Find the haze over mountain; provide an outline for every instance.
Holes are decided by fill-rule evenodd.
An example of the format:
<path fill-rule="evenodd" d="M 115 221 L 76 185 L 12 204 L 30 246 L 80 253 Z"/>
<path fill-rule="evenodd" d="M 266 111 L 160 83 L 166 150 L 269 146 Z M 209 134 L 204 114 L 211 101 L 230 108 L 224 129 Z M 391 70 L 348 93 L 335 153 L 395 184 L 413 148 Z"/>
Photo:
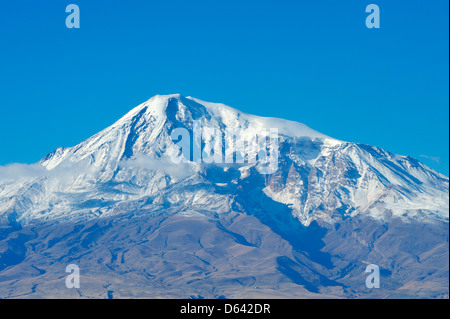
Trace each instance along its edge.
<path fill-rule="evenodd" d="M 12 165 L 0 168 L 0 297 L 165 297 L 186 298 L 287 297 L 365 297 L 448 297 L 448 263 L 449 179 L 411 157 L 392 154 L 377 147 L 336 140 L 297 122 L 249 115 L 226 105 L 175 95 L 157 95 L 133 109 L 114 124 L 74 147 L 57 149 L 34 165 Z M 220 131 L 224 144 L 233 142 L 246 147 L 238 148 L 234 157 L 243 156 L 243 163 L 207 163 L 183 156 L 172 136 L 176 129 L 194 131 L 197 124 Z M 260 131 L 276 129 L 278 133 L 276 170 L 271 174 L 261 173 L 262 162 L 250 163 L 244 154 L 250 148 L 255 155 L 267 150 L 259 144 L 250 145 L 243 142 Z M 365 287 L 366 264 L 377 264 L 381 269 L 381 289 L 369 289 Z M 68 289 L 65 285 L 65 266 L 77 263 L 81 272 L 81 289 Z M 193 138 L 192 150 L 203 147 Z"/>

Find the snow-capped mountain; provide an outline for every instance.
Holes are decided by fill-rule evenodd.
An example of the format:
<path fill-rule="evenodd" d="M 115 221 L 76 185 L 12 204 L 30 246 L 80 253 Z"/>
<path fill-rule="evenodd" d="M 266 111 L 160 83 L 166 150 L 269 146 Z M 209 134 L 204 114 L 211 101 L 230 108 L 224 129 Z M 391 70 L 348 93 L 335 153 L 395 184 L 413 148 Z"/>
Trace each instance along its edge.
<path fill-rule="evenodd" d="M 82 296 L 172 296 L 179 297 L 200 296 L 272 296 L 294 297 L 317 296 L 448 296 L 448 251 L 449 179 L 410 157 L 392 154 L 376 147 L 337 140 L 296 122 L 250 115 L 222 104 L 211 103 L 175 94 L 154 97 L 133 109 L 114 124 L 74 147 L 57 149 L 36 164 L 28 166 L 7 166 L 0 169 L 0 297 L 29 296 L 47 296 L 56 292 L 70 296 L 71 290 L 56 285 L 57 266 L 74 260 L 92 278 L 102 278 L 77 292 Z M 222 159 L 242 157 L 242 161 L 204 163 L 200 158 L 188 157 L 180 150 L 177 129 L 195 132 L 197 127 L 212 129 L 224 145 L 237 145 L 235 154 L 228 154 L 225 147 Z M 248 155 L 267 151 L 266 145 L 251 143 L 253 136 L 271 129 L 276 131 L 276 169 L 269 174 L 261 173 L 262 160 L 251 162 Z M 368 293 L 364 286 L 364 268 L 367 263 L 378 264 L 386 277 L 385 288 Z M 201 154 L 205 142 L 189 138 L 192 154 Z M 152 288 L 153 294 L 147 292 L 141 278 Z"/>

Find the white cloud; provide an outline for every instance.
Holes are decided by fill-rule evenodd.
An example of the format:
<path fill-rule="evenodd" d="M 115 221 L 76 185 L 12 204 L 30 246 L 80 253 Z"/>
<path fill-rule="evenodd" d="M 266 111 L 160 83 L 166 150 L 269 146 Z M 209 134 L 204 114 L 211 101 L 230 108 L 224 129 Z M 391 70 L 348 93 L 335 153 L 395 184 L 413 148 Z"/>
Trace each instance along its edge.
<path fill-rule="evenodd" d="M 91 176 L 96 173 L 95 167 L 90 166 L 86 161 L 76 162 L 64 162 L 55 168 L 50 170 L 43 166 L 37 163 L 33 164 L 28 164 L 16 163 L 0 166 L 0 181 L 15 182 L 19 181 L 34 180 L 43 177 L 49 177 L 54 178 L 61 187 L 64 187 L 69 185 L 76 181 L 81 176 Z"/>
<path fill-rule="evenodd" d="M 139 155 L 132 159 L 124 160 L 120 162 L 120 167 L 125 168 L 136 168 L 141 169 L 154 170 L 162 172 L 168 175 L 178 177 L 176 178 L 182 179 L 187 177 L 199 170 L 198 165 L 195 165 L 195 163 L 182 163 L 176 164 L 170 161 L 170 159 L 164 158 L 152 158 L 147 156 Z"/>
<path fill-rule="evenodd" d="M 32 179 L 40 177 L 45 175 L 49 172 L 46 168 L 41 165 L 37 164 L 30 164 L 12 163 L 14 164 L 9 164 L 5 166 L 0 166 L 0 179 L 14 180 L 23 179 Z"/>
<path fill-rule="evenodd" d="M 440 161 L 440 157 L 431 156 L 425 155 L 418 155 L 421 157 L 426 158 L 435 162 L 436 162 L 438 165 Z"/>

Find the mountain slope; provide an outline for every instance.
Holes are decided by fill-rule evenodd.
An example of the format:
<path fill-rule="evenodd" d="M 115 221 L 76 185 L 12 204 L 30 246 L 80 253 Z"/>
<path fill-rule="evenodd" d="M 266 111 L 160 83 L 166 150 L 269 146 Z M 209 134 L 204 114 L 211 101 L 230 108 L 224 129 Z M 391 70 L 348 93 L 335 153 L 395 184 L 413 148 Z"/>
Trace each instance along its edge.
<path fill-rule="evenodd" d="M 395 155 L 375 147 L 336 140 L 297 122 L 249 115 L 222 104 L 211 103 L 176 94 L 155 97 L 133 109 L 113 125 L 74 147 L 58 149 L 20 175 L 8 173 L 8 166 L 0 171 L 0 296 L 46 296 L 51 291 L 71 296 L 71 292 L 53 277 L 64 264 L 74 261 L 84 267 L 86 273 L 103 281 L 84 289 L 84 296 L 157 296 L 188 297 L 185 292 L 208 297 L 264 296 L 305 297 L 309 296 L 380 297 L 393 296 L 448 297 L 448 253 L 449 179 L 412 158 Z M 236 138 L 237 151 L 245 160 L 241 163 L 207 163 L 182 156 L 172 135 L 180 127 L 194 133 L 198 126 L 216 129 L 225 144 Z M 277 129 L 277 170 L 272 174 L 262 174 L 259 169 L 261 162 L 249 162 L 248 148 L 257 155 L 266 148 L 258 144 L 246 145 L 243 141 L 257 133 L 272 129 Z M 368 292 L 364 285 L 366 263 L 377 263 L 382 269 L 385 282 L 384 290 Z M 145 285 L 138 284 L 143 278 L 155 291 L 154 295 L 146 293 Z M 202 147 L 193 138 L 193 149 Z M 173 158 L 183 162 L 175 164 Z"/>

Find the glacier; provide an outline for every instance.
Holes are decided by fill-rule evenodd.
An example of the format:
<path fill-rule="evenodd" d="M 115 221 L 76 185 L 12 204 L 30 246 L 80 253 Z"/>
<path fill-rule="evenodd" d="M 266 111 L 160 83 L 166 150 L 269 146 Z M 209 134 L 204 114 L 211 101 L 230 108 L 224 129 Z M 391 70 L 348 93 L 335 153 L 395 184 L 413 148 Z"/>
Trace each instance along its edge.
<path fill-rule="evenodd" d="M 0 166 L 0 298 L 275 298 L 448 298 L 448 265 L 449 179 L 411 157 L 393 154 L 374 146 L 337 140 L 296 122 L 250 115 L 223 104 L 206 102 L 195 98 L 173 94 L 155 96 L 133 109 L 112 125 L 74 147 L 56 149 L 36 164 Z M 227 139 L 226 131 L 242 139 L 262 129 L 277 129 L 278 163 L 274 174 L 261 174 L 257 163 L 207 163 L 185 160 L 177 164 L 169 159 L 181 156 L 171 134 L 177 127 L 193 131 L 195 123 L 214 128 Z M 365 266 L 376 263 L 381 269 L 381 288 L 369 290 L 365 285 Z M 64 284 L 67 264 L 78 264 L 81 274 L 81 288 L 68 290 Z"/>

